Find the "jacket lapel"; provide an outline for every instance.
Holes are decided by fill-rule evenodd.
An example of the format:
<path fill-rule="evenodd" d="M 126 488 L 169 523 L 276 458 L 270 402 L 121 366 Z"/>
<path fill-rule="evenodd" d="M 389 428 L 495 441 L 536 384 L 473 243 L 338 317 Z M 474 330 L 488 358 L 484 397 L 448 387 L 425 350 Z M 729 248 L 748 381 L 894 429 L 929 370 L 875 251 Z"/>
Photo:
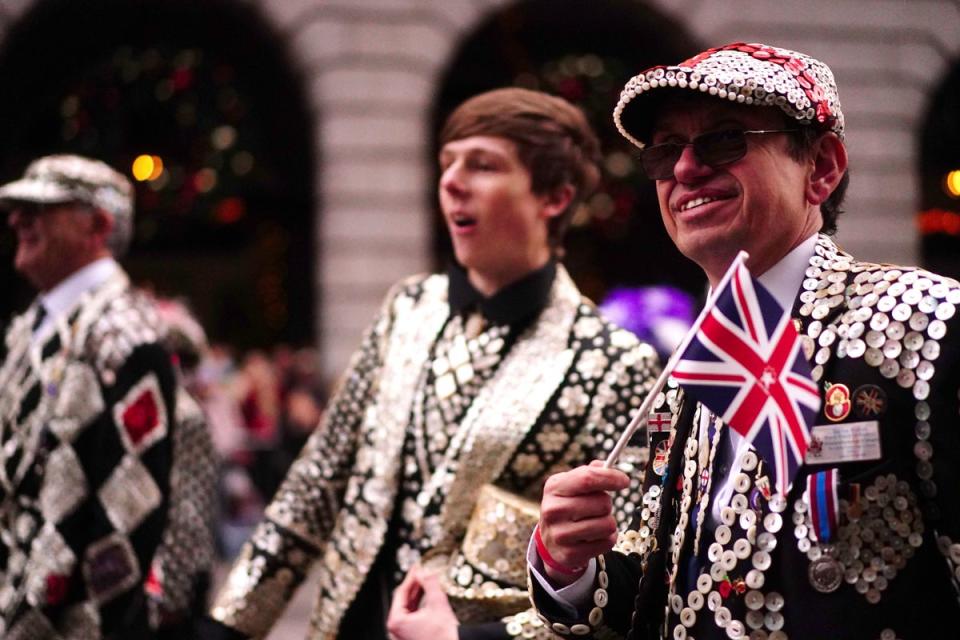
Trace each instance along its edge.
<path fill-rule="evenodd" d="M 549 400 L 563 381 L 573 361 L 574 354 L 567 346 L 580 299 L 580 295 L 562 266 L 558 267 L 548 304 L 538 319 L 517 342 L 507 355 L 490 382 L 484 386 L 468 410 L 463 423 L 467 437 L 460 455 L 456 478 L 449 488 L 442 512 L 442 519 L 448 539 L 457 539 L 463 534 L 481 486 L 495 480 L 536 422 Z"/>

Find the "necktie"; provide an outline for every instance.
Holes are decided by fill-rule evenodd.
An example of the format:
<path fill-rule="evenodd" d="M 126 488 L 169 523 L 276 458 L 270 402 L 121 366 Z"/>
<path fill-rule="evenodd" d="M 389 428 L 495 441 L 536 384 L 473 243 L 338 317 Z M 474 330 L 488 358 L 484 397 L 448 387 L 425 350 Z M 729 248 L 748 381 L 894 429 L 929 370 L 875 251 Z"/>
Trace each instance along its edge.
<path fill-rule="evenodd" d="M 705 442 L 709 444 L 710 457 L 712 457 L 712 465 L 708 461 L 710 478 L 709 499 L 705 507 L 703 526 L 703 534 L 707 539 L 711 538 L 718 524 L 712 513 L 715 500 L 719 491 L 726 482 L 730 471 L 729 462 L 729 426 L 724 424 L 719 434 L 716 433 L 717 422 L 710 412 L 705 425 L 707 435 Z M 687 588 L 692 589 L 698 577 L 708 563 L 707 552 L 709 545 L 701 539 L 699 549 L 692 549 L 687 565 Z M 689 533 L 691 540 L 695 539 L 701 505 L 701 496 L 698 490 L 697 500 L 691 513 Z M 701 482 L 700 490 L 706 490 L 705 483 Z"/>
<path fill-rule="evenodd" d="M 42 303 L 38 303 L 37 309 L 34 320 L 31 326 L 31 330 L 34 334 L 37 331 L 45 319 L 47 315 L 45 307 Z"/>

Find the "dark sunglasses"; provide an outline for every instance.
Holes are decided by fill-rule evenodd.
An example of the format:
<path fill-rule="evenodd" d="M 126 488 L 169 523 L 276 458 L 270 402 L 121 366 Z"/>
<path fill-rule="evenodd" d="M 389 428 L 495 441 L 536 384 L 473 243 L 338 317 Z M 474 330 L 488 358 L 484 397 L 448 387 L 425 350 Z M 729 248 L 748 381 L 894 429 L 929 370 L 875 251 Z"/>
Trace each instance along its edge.
<path fill-rule="evenodd" d="M 742 130 L 732 129 L 706 133 L 698 136 L 688 143 L 670 142 L 647 146 L 640 151 L 641 165 L 646 176 L 653 180 L 664 180 L 673 178 L 675 165 L 680 158 L 685 147 L 692 145 L 695 156 L 700 163 L 713 168 L 737 161 L 744 157 L 747 151 L 747 135 L 783 133 L 793 132 L 797 129 L 755 130 Z"/>

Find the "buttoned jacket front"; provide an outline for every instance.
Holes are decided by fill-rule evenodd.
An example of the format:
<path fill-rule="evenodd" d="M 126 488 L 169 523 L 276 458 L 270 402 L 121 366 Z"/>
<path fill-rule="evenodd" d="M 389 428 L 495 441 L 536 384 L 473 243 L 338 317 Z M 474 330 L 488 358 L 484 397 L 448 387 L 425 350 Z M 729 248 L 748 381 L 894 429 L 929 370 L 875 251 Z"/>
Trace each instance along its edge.
<path fill-rule="evenodd" d="M 880 458 L 817 464 L 808 456 L 785 500 L 771 493 L 763 459 L 752 448 L 741 455 L 732 503 L 723 507 L 716 528 L 704 527 L 698 513 L 713 506 L 700 500 L 698 484 L 710 475 L 714 452 L 705 466 L 698 452 L 701 408 L 672 385 L 654 410 L 672 414 L 672 430 L 651 438 L 651 458 L 658 461 L 657 471 L 648 470 L 643 501 L 630 528 L 621 533 L 616 549 L 602 558 L 592 604 L 574 618 L 564 613 L 538 589 L 534 599 L 557 633 L 622 638 L 632 626 L 632 638 L 725 638 L 901 640 L 954 636 L 960 616 L 956 590 L 960 565 L 960 500 L 958 493 L 958 392 L 960 381 L 956 307 L 960 302 L 960 287 L 956 282 L 919 269 L 859 262 L 820 236 L 793 313 L 824 402 L 815 422 L 815 435 L 850 433 L 854 422 L 880 435 Z M 808 475 L 832 468 L 839 472 L 839 525 L 829 545 L 817 540 L 805 483 Z"/>
<path fill-rule="evenodd" d="M 408 529 L 403 562 L 417 562 L 421 549 L 458 547 L 482 485 L 493 482 L 510 493 L 536 500 L 547 475 L 583 463 L 612 448 L 619 431 L 652 382 L 656 362 L 652 349 L 601 319 L 592 304 L 582 298 L 562 267 L 558 267 L 546 306 L 514 342 L 486 378 L 455 357 L 435 358 L 438 341 L 452 320 L 446 276 L 417 277 L 400 283 L 389 295 L 345 375 L 325 417 L 268 508 L 266 518 L 243 551 L 213 609 L 213 618 L 251 638 L 264 636 L 307 568 L 318 561 L 320 591 L 311 621 L 310 638 L 350 637 L 339 623 L 370 571 L 393 521 Z M 410 450 L 411 422 L 421 423 L 423 381 L 428 380 L 440 390 L 444 379 L 470 385 L 471 380 L 483 380 L 449 440 L 427 421 L 427 438 L 443 437 L 442 446 L 425 450 L 438 463 L 431 478 L 408 491 L 410 497 L 397 504 L 406 441 Z M 461 586 L 475 586 L 496 612 L 501 587 L 473 567 L 459 568 Z M 524 612 L 504 621 L 498 633 L 545 635 L 541 621 Z M 523 549 L 518 550 L 516 568 L 523 575 Z M 462 336 L 453 331 L 451 341 L 455 346 Z M 646 452 L 634 447 L 635 457 Z M 472 366 L 483 367 L 481 357 Z"/>

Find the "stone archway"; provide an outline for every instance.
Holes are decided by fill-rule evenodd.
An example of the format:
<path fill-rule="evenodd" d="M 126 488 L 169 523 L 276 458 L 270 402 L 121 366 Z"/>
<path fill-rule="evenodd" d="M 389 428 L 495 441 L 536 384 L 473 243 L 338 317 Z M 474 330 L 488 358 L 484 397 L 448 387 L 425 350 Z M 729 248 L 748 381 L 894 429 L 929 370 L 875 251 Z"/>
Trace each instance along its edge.
<path fill-rule="evenodd" d="M 5 180 L 16 176 L 30 159 L 47 153 L 72 152 L 101 158 L 129 174 L 132 160 L 141 153 L 161 157 L 166 169 L 138 186 L 138 208 L 133 248 L 124 261 L 134 280 L 166 294 L 187 295 L 213 338 L 245 349 L 283 342 L 302 344 L 313 342 L 314 289 L 310 277 L 315 259 L 312 229 L 314 216 L 312 122 L 298 75 L 286 52 L 284 41 L 255 6 L 226 0 L 212 0 L 201 5 L 185 0 L 99 0 L 96 4 L 49 0 L 28 5 L 19 16 L 8 15 L 0 59 L 0 76 L 11 95 L 20 97 L 0 104 L 0 173 Z M 16 283 L 9 270 L 11 242 L 7 234 L 0 250 L 0 278 Z M 20 305 L 30 293 L 20 286 Z"/>
<path fill-rule="evenodd" d="M 325 374 L 331 377 L 339 376 L 390 285 L 405 275 L 426 271 L 430 266 L 430 229 L 431 201 L 424 198 L 423 188 L 431 179 L 433 160 L 427 158 L 430 137 L 430 109 L 442 67 L 458 43 L 461 34 L 501 4 L 504 0 L 440 2 L 381 2 L 265 0 L 265 7 L 285 31 L 306 72 L 315 110 L 322 114 L 315 191 L 323 207 L 323 225 L 315 229 L 322 257 L 315 275 L 317 288 L 325 293 L 317 322 Z"/>
<path fill-rule="evenodd" d="M 284 33 L 304 70 L 315 112 L 321 115 L 317 148 L 316 199 L 323 209 L 323 223 L 315 229 L 321 257 L 315 275 L 316 288 L 323 292 L 323 306 L 318 310 L 317 331 L 323 356 L 322 369 L 330 378 L 339 375 L 390 285 L 403 275 L 426 271 L 435 265 L 432 222 L 435 211 L 433 136 L 437 95 L 448 67 L 465 37 L 510 3 L 505 0 L 467 0 L 413 3 L 389 0 L 262 0 L 265 10 Z M 625 0 L 619 4 L 643 10 L 646 4 L 637 0 Z"/>

